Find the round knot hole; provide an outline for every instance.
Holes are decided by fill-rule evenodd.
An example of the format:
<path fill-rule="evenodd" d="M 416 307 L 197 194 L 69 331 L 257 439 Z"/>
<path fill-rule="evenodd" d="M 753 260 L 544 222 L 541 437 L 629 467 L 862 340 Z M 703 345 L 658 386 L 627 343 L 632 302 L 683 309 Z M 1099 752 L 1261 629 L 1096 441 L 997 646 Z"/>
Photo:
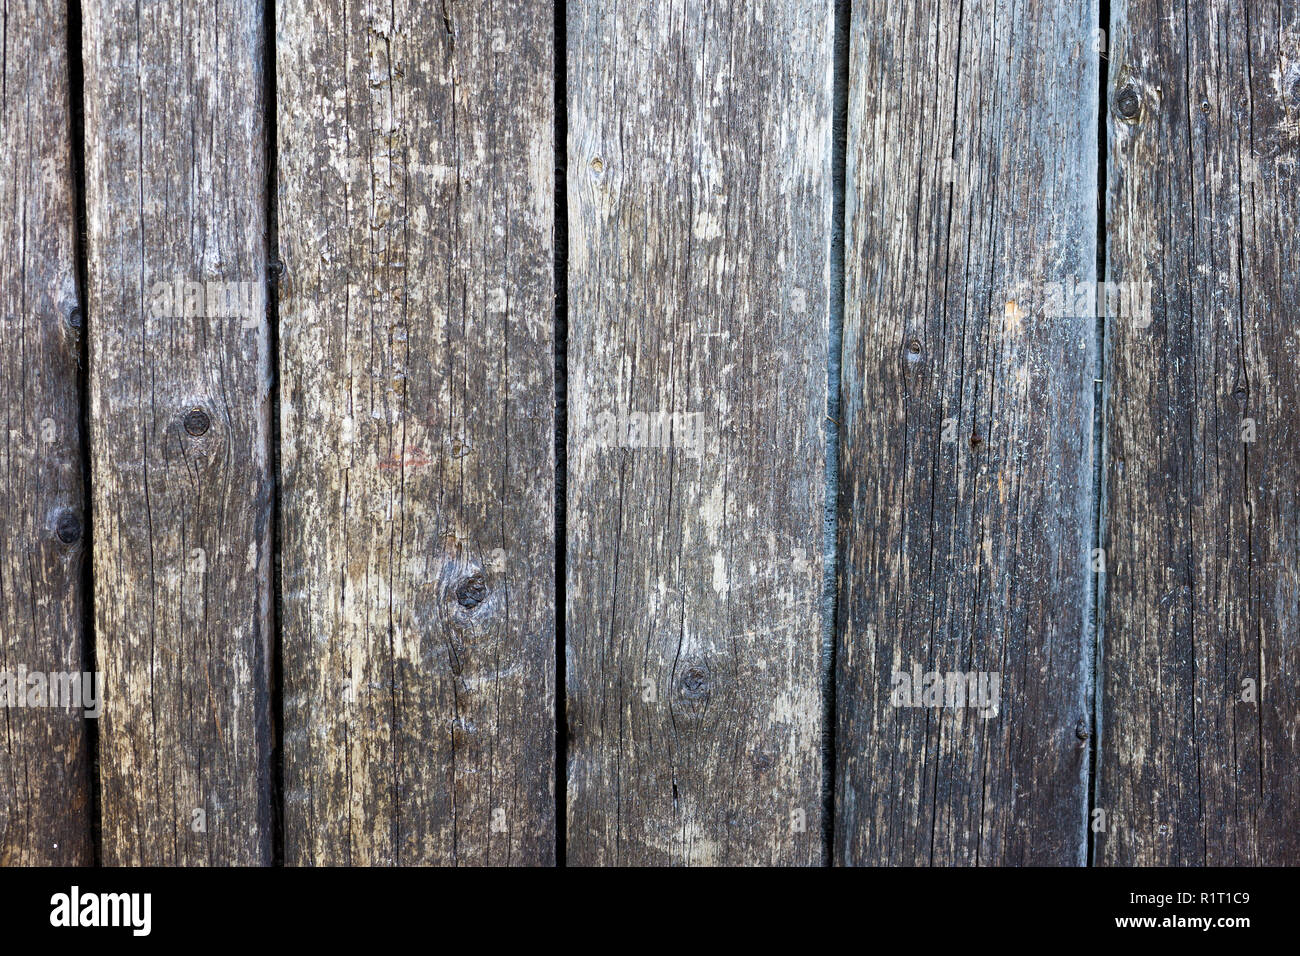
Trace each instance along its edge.
<path fill-rule="evenodd" d="M 689 700 L 700 700 L 707 696 L 710 682 L 707 669 L 699 665 L 691 665 L 684 673 L 680 683 L 682 695 Z"/>
<path fill-rule="evenodd" d="M 478 607 L 487 599 L 488 587 L 481 573 L 475 573 L 459 583 L 455 590 L 455 597 L 457 602 L 461 607 L 471 610 Z"/>
<path fill-rule="evenodd" d="M 1140 99 L 1135 89 L 1131 87 L 1127 87 L 1119 93 L 1117 100 L 1117 108 L 1119 113 L 1123 118 L 1131 120 L 1136 118 L 1140 111 Z"/>
<path fill-rule="evenodd" d="M 183 427 L 188 434 L 194 437 L 200 437 L 207 433 L 211 424 L 209 415 L 201 409 L 193 408 L 183 418 Z"/>
<path fill-rule="evenodd" d="M 82 524 L 78 515 L 72 509 L 65 509 L 56 518 L 55 532 L 60 541 L 65 544 L 72 544 L 80 539 L 82 532 Z"/>

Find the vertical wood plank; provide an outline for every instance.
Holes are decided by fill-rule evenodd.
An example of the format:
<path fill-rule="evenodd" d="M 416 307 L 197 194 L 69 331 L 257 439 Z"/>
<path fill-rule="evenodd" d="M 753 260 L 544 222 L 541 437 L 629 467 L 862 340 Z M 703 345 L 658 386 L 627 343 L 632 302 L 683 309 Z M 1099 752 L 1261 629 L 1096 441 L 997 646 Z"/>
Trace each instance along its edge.
<path fill-rule="evenodd" d="M 261 4 L 242 0 L 216 7 L 200 2 L 149 4 L 88 0 L 84 8 L 91 424 L 96 563 L 95 606 L 98 660 L 105 673 L 106 705 L 99 739 L 105 864 L 268 864 L 271 852 L 269 659 L 271 640 L 269 373 L 265 297 L 266 256 Z"/>
<path fill-rule="evenodd" d="M 808 864 L 820 861 L 822 546 L 831 210 L 832 6 L 829 2 L 670 2 L 579 0 L 568 8 L 569 377 L 568 578 L 567 596 L 568 860 L 580 864 Z"/>
<path fill-rule="evenodd" d="M 487 0 L 446 4 L 288 1 L 278 4 L 279 236 L 286 272 L 281 285 L 281 316 L 286 863 L 295 864 L 548 864 L 554 862 L 554 600 L 553 7 L 538 0 Z"/>
<path fill-rule="evenodd" d="M 1100 772 L 1096 804 L 1108 814 L 1106 829 L 1096 835 L 1096 860 L 1113 865 L 1279 865 L 1300 863 L 1300 639 L 1297 635 L 1300 587 L 1300 376 L 1296 371 L 1300 299 L 1300 9 L 1288 4 L 1254 4 L 1213 0 L 1174 9 L 1148 0 L 1124 0 L 1112 7 L 1115 41 L 1109 76 L 1108 275 L 1118 283 L 1151 284 L 1149 321 L 1113 321 L 1107 328 L 1107 592 Z"/>
<path fill-rule="evenodd" d="M 840 545 L 834 855 L 837 864 L 1080 864 L 1085 860 L 1089 708 L 1089 552 L 1091 531 L 1093 383 L 1097 359 L 1094 315 L 1052 306 L 1052 283 L 1093 282 L 1096 237 L 1097 5 L 872 0 L 852 5 L 846 185 L 846 277 L 841 396 Z M 921 696 L 930 672 L 984 675 L 986 708 Z"/>
<path fill-rule="evenodd" d="M 0 508 L 5 530 L 0 539 L 0 670 L 5 676 L 0 701 L 0 865 L 83 865 L 91 863 L 91 807 L 83 709 L 27 708 L 8 698 L 29 691 L 20 670 L 74 674 L 83 671 L 83 489 L 78 379 L 81 325 L 76 273 L 75 214 L 71 151 L 67 23 L 63 3 L 34 0 L 5 6 L 0 108 L 0 365 Z"/>

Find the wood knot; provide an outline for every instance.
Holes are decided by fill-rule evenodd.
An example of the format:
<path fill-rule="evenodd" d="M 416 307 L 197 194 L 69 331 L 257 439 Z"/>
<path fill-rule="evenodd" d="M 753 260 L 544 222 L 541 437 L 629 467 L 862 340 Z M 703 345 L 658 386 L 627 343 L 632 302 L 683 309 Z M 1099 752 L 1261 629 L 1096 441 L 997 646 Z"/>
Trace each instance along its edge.
<path fill-rule="evenodd" d="M 78 515 L 71 509 L 65 509 L 59 513 L 55 523 L 55 534 L 63 544 L 73 544 L 81 538 L 82 532 L 82 524 Z"/>
<path fill-rule="evenodd" d="M 488 591 L 487 584 L 482 574 L 476 572 L 461 581 L 455 588 L 455 599 L 460 606 L 468 610 L 472 610 L 478 607 L 487 599 Z"/>
<path fill-rule="evenodd" d="M 708 696 L 710 685 L 710 678 L 707 668 L 702 665 L 691 665 L 684 673 L 679 685 L 682 697 L 688 700 L 702 700 Z"/>
<path fill-rule="evenodd" d="M 495 590 L 493 576 L 477 561 L 449 558 L 440 575 L 440 602 L 448 622 L 463 632 L 466 639 L 492 625 L 496 619 L 502 599 Z"/>
<path fill-rule="evenodd" d="M 1127 120 L 1133 121 L 1137 119 L 1141 109 L 1141 103 L 1139 95 L 1133 87 L 1129 86 L 1120 91 L 1117 98 L 1116 105 L 1119 115 Z"/>
<path fill-rule="evenodd" d="M 209 415 L 203 410 L 199 408 L 193 408 L 184 416 L 183 427 L 188 434 L 193 437 L 201 437 L 206 434 L 210 427 L 211 423 Z"/>
<path fill-rule="evenodd" d="M 1081 741 L 1087 740 L 1089 738 L 1090 734 L 1087 724 L 1084 719 L 1080 718 L 1075 725 L 1075 736 Z"/>

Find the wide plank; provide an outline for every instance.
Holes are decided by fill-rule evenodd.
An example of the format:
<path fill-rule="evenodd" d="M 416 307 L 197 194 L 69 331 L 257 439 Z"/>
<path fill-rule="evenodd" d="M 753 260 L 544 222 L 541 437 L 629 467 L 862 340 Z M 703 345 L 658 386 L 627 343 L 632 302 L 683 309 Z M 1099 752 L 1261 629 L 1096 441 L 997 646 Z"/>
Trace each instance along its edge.
<path fill-rule="evenodd" d="M 239 0 L 216 7 L 192 0 L 159 5 L 89 0 L 83 9 L 90 353 L 90 413 L 95 563 L 95 638 L 106 698 L 99 739 L 104 863 L 111 865 L 247 865 L 271 863 L 272 828 L 270 668 L 273 644 L 271 525 L 273 494 L 270 439 L 270 357 L 266 305 L 266 194 L 261 3 Z"/>
<path fill-rule="evenodd" d="M 1085 862 L 1092 668 L 1093 388 L 1098 352 L 1094 312 L 1063 290 L 1095 281 L 1098 64 L 1095 2 L 1072 4 L 869 0 L 852 5 L 846 169 L 845 300 L 841 389 L 834 861 L 851 865 L 1078 865 Z"/>
<path fill-rule="evenodd" d="M 83 323 L 77 281 L 67 19 L 64 3 L 30 0 L 5 6 L 0 108 L 0 369 L 0 508 L 5 532 L 0 537 L 0 825 L 0 865 L 83 865 L 91 862 L 91 803 L 85 707 L 28 707 L 29 693 L 51 674 L 81 674 L 85 666 L 84 625 L 87 521 L 83 485 L 79 374 Z"/>
<path fill-rule="evenodd" d="M 287 864 L 551 864 L 555 858 L 554 279 L 553 8 L 536 0 L 440 4 L 290 0 L 277 4 L 278 241 L 285 272 L 280 284 L 285 853 Z"/>
<path fill-rule="evenodd" d="M 1293 4 L 1241 4 L 1210 0 L 1173 9 L 1152 0 L 1128 0 L 1112 5 L 1114 42 L 1109 74 L 1108 279 L 1137 292 L 1150 308 L 1107 324 L 1106 605 L 1102 687 L 1102 726 L 1095 859 L 1106 865 L 1294 865 L 1300 862 L 1300 419 L 1300 53 L 1300 9 Z"/>
<path fill-rule="evenodd" d="M 823 0 L 578 1 L 568 5 L 568 342 L 567 631 L 568 862 L 578 864 L 815 864 L 822 860 L 822 560 L 832 193 L 831 157 L 833 5 Z"/>

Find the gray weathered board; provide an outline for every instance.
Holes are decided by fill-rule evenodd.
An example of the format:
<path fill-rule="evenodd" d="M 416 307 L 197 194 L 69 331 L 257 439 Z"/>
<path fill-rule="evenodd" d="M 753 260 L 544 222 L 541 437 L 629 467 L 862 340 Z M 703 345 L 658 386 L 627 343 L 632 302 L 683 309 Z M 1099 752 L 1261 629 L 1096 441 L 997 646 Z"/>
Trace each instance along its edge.
<path fill-rule="evenodd" d="M 64 4 L 33 0 L 4 8 L 0 65 L 0 864 L 90 864 L 290 864 L 1300 864 L 1300 235 L 1300 12 L 1293 5 L 1112 0 L 1108 25 L 1098 2 L 814 0 L 468 0 L 434 3 L 82 0 L 79 49 Z M 103 716 L 9 702 L 18 673 L 62 674 L 103 670 Z M 932 672 L 985 674 L 986 701 L 928 700 L 901 681 Z M 844 142 L 844 213 L 836 212 L 837 142 Z"/>
<path fill-rule="evenodd" d="M 1095 280 L 1098 56 L 1093 45 L 1096 4 L 972 4 L 949 0 L 854 2 L 850 41 L 839 522 L 835 862 L 847 864 L 1078 864 L 1085 861 L 1089 722 L 1093 394 L 1097 351 L 1094 315 L 1053 315 L 1049 284 Z M 925 672 L 998 674 L 998 694 L 988 682 L 982 707 L 908 706 L 895 672 L 922 686 Z"/>
<path fill-rule="evenodd" d="M 105 707 L 99 730 L 103 857 L 105 864 L 260 864 L 271 862 L 272 818 L 270 664 L 273 639 L 271 527 L 273 482 L 270 441 L 270 371 L 265 299 L 266 244 L 261 5 L 253 0 L 235 0 L 216 9 L 201 0 L 156 5 L 90 0 L 83 7 L 91 477 L 93 498 L 95 651 L 104 676 Z"/>
<path fill-rule="evenodd" d="M 385 4 L 291 0 L 277 4 L 278 234 L 284 273 L 280 288 L 285 855 L 287 864 L 550 864 L 555 858 L 554 590 L 553 119 L 552 6 L 538 1 Z"/>
<path fill-rule="evenodd" d="M 1196 3 L 1173 10 L 1153 0 L 1121 0 L 1112 6 L 1114 37 L 1109 76 L 1108 277 L 1138 289 L 1149 282 L 1150 313 L 1116 317 L 1107 324 L 1106 541 L 1107 562 L 1100 754 L 1096 807 L 1107 814 L 1097 835 L 1097 862 L 1122 865 L 1279 865 L 1300 863 L 1300 372 L 1300 8 L 1293 4 Z"/>
<path fill-rule="evenodd" d="M 831 216 L 832 3 L 588 0 L 568 7 L 569 373 L 567 599 L 568 862 L 578 864 L 803 864 L 820 862 L 822 542 Z"/>
<path fill-rule="evenodd" d="M 66 707 L 45 710 L 14 706 L 27 689 L 24 671 L 64 674 L 83 671 L 83 637 L 85 526 L 78 379 L 82 324 L 78 293 L 66 18 L 63 3 L 43 0 L 5 9 L 0 104 L 0 517 L 0 669 L 5 675 L 0 694 L 0 865 L 75 865 L 91 862 L 91 796 L 83 710 Z"/>

